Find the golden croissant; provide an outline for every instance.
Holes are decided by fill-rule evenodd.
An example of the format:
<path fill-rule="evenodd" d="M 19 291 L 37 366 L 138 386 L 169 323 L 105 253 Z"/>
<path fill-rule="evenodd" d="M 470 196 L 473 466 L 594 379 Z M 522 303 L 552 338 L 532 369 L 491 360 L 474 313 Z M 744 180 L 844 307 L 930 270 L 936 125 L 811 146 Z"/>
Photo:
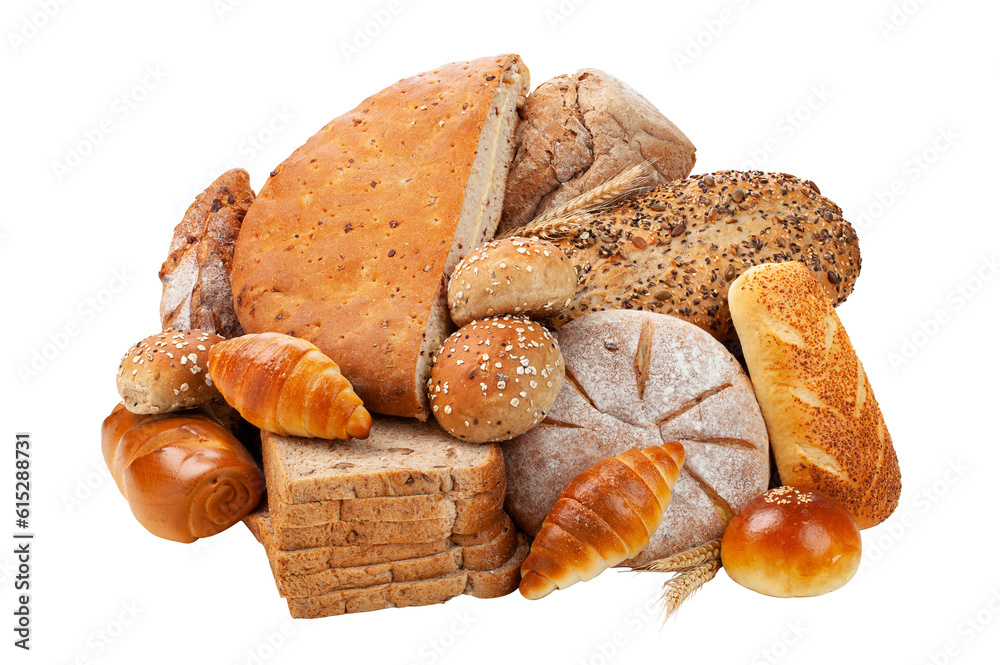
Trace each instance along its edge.
<path fill-rule="evenodd" d="M 225 400 L 248 421 L 259 428 L 281 435 L 332 439 L 367 438 L 372 424 L 371 417 L 349 382 L 341 373 L 338 365 L 310 342 L 280 333 L 263 333 L 246 335 L 217 343 L 211 348 L 208 366 L 210 377 Z"/>
<path fill-rule="evenodd" d="M 629 450 L 617 456 L 604 459 L 575 477 L 566 485 L 546 517 L 521 568 L 520 592 L 528 599 L 539 599 L 557 588 L 563 589 L 577 582 L 591 579 L 610 567 L 636 555 L 648 545 L 651 536 L 661 523 L 684 461 L 684 447 L 675 441 L 641 450 Z"/>

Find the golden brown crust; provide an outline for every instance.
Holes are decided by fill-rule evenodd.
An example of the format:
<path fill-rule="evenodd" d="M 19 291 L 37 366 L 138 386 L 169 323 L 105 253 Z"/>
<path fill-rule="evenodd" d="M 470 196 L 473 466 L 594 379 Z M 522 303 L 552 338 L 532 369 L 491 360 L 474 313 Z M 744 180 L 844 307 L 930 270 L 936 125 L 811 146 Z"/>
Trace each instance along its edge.
<path fill-rule="evenodd" d="M 847 510 L 837 502 L 819 492 L 779 486 L 754 499 L 729 523 L 721 544 L 721 558 L 728 575 L 739 584 L 764 594 L 779 597 L 817 596 L 839 588 L 851 579 L 859 566 L 861 555 L 861 536 L 857 525 Z"/>
<path fill-rule="evenodd" d="M 209 357 L 209 371 L 216 386 L 226 401 L 251 423 L 264 430 L 282 435 L 330 439 L 367 438 L 373 421 L 335 362 L 323 354 L 310 342 L 279 333 L 259 333 L 223 341 L 212 347 Z"/>
<path fill-rule="evenodd" d="M 668 442 L 660 446 L 628 451 L 616 457 L 605 458 L 572 479 L 565 487 L 544 521 L 522 566 L 521 593 L 528 599 L 538 599 L 557 588 L 563 589 L 577 582 L 591 579 L 607 568 L 639 553 L 649 542 L 649 536 L 657 529 L 670 502 L 673 486 L 684 459 L 684 449 L 679 442 Z"/>
<path fill-rule="evenodd" d="M 450 256 L 477 147 L 495 93 L 512 71 L 526 72 L 516 55 L 504 55 L 445 65 L 436 70 L 401 80 L 328 124 L 274 170 L 247 215 L 234 256 L 233 287 L 239 319 L 248 332 L 277 331 L 307 339 L 336 360 L 367 405 L 375 412 L 427 419 L 423 384 L 416 385 L 420 355 L 433 310 L 444 293 L 443 279 L 451 265 L 473 247 L 459 247 L 459 256 Z"/>
<path fill-rule="evenodd" d="M 782 484 L 819 490 L 842 503 L 864 529 L 884 521 L 896 508 L 901 490 L 900 469 L 884 419 L 866 375 L 843 326 L 819 282 L 809 270 L 795 262 L 758 266 L 740 277 L 731 287 L 729 298 L 743 351 L 767 427 Z"/>
<path fill-rule="evenodd" d="M 250 454 L 228 430 L 207 414 L 198 410 L 160 415 L 135 415 L 119 404 L 102 424 L 102 450 L 109 470 L 137 520 L 154 535 L 179 542 L 189 542 L 221 532 L 250 513 L 260 501 L 264 487 L 263 476 Z"/>
<path fill-rule="evenodd" d="M 221 336 L 202 330 L 169 330 L 148 337 L 133 345 L 120 361 L 116 379 L 118 391 L 126 408 L 137 414 L 165 413 L 190 408 L 221 398 L 207 372 L 209 349 L 216 343 L 224 340 Z"/>
<path fill-rule="evenodd" d="M 163 329 L 198 329 L 216 333 L 225 338 L 237 337 L 243 333 L 234 310 L 231 277 L 235 244 L 247 210 L 255 198 L 246 170 L 236 168 L 225 172 L 195 199 L 174 231 L 168 256 L 158 273 L 163 285 L 160 308 L 160 315 Z"/>
<path fill-rule="evenodd" d="M 701 176 L 693 176 L 657 187 L 654 191 L 598 213 L 588 239 L 564 238 L 553 240 L 573 261 L 581 275 L 572 307 L 550 322 L 557 326 L 586 313 L 606 309 L 642 309 L 672 315 L 698 325 L 722 342 L 735 338 L 726 297 L 731 283 L 748 268 L 763 263 L 797 261 L 807 265 L 819 280 L 832 303 L 839 304 L 850 295 L 862 263 L 856 234 L 836 204 L 820 195 L 815 184 L 781 173 L 723 171 Z M 594 241 L 594 237 L 610 238 L 610 242 Z"/>

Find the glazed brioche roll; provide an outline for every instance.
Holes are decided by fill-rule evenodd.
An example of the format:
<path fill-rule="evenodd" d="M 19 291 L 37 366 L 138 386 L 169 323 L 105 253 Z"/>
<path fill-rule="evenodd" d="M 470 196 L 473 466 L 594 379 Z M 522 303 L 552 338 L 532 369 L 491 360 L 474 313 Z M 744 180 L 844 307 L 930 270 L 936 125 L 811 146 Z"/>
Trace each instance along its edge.
<path fill-rule="evenodd" d="M 102 451 L 111 474 L 137 520 L 154 535 L 170 540 L 187 543 L 219 533 L 247 516 L 259 504 L 264 488 L 263 476 L 247 449 L 222 425 L 206 413 L 198 410 L 162 415 L 135 415 L 119 404 L 105 420 L 102 429 Z"/>

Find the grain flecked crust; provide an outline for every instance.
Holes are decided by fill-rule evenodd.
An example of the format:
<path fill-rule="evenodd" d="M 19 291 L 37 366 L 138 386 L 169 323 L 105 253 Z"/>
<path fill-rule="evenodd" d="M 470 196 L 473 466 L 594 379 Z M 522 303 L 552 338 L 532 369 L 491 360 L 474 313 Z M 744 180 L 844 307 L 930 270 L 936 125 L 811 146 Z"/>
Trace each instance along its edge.
<path fill-rule="evenodd" d="M 640 309 L 669 314 L 693 323 L 723 342 L 736 339 L 726 296 L 733 281 L 750 267 L 764 263 L 801 262 L 815 274 L 833 304 L 840 304 L 851 294 L 861 266 L 857 235 L 836 204 L 822 196 L 814 183 L 781 173 L 723 171 L 669 182 L 642 196 L 627 200 L 595 215 L 588 238 L 568 237 L 551 240 L 572 259 L 580 275 L 577 292 L 570 309 L 548 322 L 555 327 L 589 312 L 611 309 Z M 594 237 L 610 238 L 610 242 L 595 242 Z"/>
<path fill-rule="evenodd" d="M 428 394 L 434 419 L 451 435 L 464 441 L 479 443 L 504 441 L 524 433 L 543 419 L 555 400 L 564 377 L 564 362 L 557 342 L 545 327 L 524 317 L 507 315 L 475 321 L 461 328 L 446 340 L 436 355 L 428 385 Z"/>
<path fill-rule="evenodd" d="M 512 94 L 524 94 L 528 73 L 518 56 L 510 54 L 451 64 L 402 80 L 362 102 L 358 107 L 330 122 L 274 170 L 247 215 L 235 251 L 233 285 L 237 314 L 247 332 L 279 331 L 309 340 L 336 361 L 371 411 L 427 419 L 424 377 L 416 374 L 425 350 L 424 338 L 435 307 L 444 303 L 444 277 L 471 246 L 452 248 L 481 132 L 500 85 L 511 85 Z"/>
<path fill-rule="evenodd" d="M 767 427 L 782 484 L 819 490 L 844 505 L 863 529 L 881 523 L 896 509 L 901 491 L 901 477 L 898 461 L 884 418 L 862 365 L 839 318 L 813 274 L 796 263 L 762 265 L 747 272 L 732 287 L 730 299 L 744 354 Z"/>
<path fill-rule="evenodd" d="M 200 329 L 230 338 L 244 334 L 234 310 L 231 277 L 235 244 L 247 211 L 255 198 L 246 170 L 236 168 L 225 172 L 197 197 L 174 230 L 168 255 L 159 272 L 159 278 L 163 284 L 160 307 L 162 329 Z"/>
<path fill-rule="evenodd" d="M 221 398 L 207 371 L 209 352 L 213 345 L 224 340 L 221 336 L 201 330 L 168 330 L 148 337 L 133 345 L 120 361 L 117 372 L 116 383 L 125 407 L 133 413 L 142 414 L 166 413 L 194 407 Z"/>
<path fill-rule="evenodd" d="M 678 440 L 685 448 L 685 461 L 663 521 L 650 539 L 650 545 L 626 565 L 639 566 L 721 537 L 728 520 L 747 502 L 766 489 L 769 475 L 767 432 L 749 380 L 734 357 L 706 332 L 677 318 L 649 312 L 617 310 L 590 314 L 566 324 L 557 333 L 565 363 L 566 378 L 549 414 L 535 428 L 503 444 L 508 486 L 506 509 L 521 530 L 534 535 L 570 479 L 602 459 L 617 455 L 629 449 L 643 449 Z"/>
<path fill-rule="evenodd" d="M 475 320 L 500 315 L 510 314 L 542 319 L 554 316 L 570 305 L 576 289 L 576 269 L 563 252 L 547 241 L 534 238 L 511 237 L 489 242 L 470 252 L 456 267 L 450 278 L 448 288 L 448 304 L 453 321 L 460 327 Z"/>

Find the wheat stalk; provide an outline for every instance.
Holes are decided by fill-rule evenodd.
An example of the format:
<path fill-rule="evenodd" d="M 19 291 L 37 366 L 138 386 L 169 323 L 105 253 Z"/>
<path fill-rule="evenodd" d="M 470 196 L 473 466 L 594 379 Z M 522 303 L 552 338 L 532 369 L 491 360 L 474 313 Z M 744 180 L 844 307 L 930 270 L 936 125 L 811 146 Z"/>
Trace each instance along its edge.
<path fill-rule="evenodd" d="M 604 183 L 585 192 L 561 205 L 542 214 L 523 226 L 508 230 L 500 238 L 515 236 L 528 237 L 559 237 L 573 234 L 581 228 L 587 226 L 592 219 L 592 213 L 613 202 L 642 190 L 648 183 L 651 173 L 651 165 L 654 160 L 647 160 L 622 171 Z"/>
<path fill-rule="evenodd" d="M 721 561 L 715 558 L 677 574 L 665 583 L 662 599 L 664 606 L 664 624 L 684 601 L 705 584 L 714 578 L 721 567 Z"/>
<path fill-rule="evenodd" d="M 720 557 L 721 540 L 716 539 L 694 548 L 676 554 L 670 557 L 654 561 L 634 569 L 638 571 L 665 572 L 682 572 L 712 560 L 716 560 Z"/>

